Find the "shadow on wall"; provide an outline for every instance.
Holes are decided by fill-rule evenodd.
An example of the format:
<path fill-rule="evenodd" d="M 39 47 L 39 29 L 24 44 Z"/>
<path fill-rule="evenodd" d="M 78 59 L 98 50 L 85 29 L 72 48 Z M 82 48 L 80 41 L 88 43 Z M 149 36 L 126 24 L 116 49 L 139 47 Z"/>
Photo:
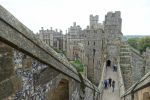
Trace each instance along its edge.
<path fill-rule="evenodd" d="M 62 79 L 59 83 L 57 87 L 57 88 L 54 89 L 51 95 L 51 99 L 49 100 L 69 100 L 69 84 L 68 80 L 64 79 Z"/>

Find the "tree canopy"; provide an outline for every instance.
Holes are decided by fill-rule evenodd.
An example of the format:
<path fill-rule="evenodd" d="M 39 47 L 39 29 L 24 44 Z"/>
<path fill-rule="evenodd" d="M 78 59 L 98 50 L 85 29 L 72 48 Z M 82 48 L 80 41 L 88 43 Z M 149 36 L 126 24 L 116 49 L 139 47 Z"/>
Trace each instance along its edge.
<path fill-rule="evenodd" d="M 141 52 L 139 53 L 141 53 L 145 52 L 147 47 L 149 47 L 150 49 L 150 36 L 146 36 L 148 37 L 138 38 L 132 38 L 128 39 L 128 42 L 131 46 L 139 51 Z"/>

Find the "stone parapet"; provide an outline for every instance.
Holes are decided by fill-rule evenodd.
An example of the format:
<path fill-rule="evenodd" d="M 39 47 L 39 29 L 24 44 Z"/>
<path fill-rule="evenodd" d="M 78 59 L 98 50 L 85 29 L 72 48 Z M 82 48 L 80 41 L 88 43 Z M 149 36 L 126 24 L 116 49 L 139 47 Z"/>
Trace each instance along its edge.
<path fill-rule="evenodd" d="M 117 70 L 118 74 L 119 78 L 118 76 L 119 79 L 119 85 L 120 97 L 125 93 L 125 88 L 123 79 L 121 70 L 119 62 L 117 67 L 118 71 Z"/>
<path fill-rule="evenodd" d="M 122 95 L 121 100 L 138 100 L 135 98 L 139 98 L 139 100 L 149 100 L 150 93 L 149 89 L 150 91 L 150 84 L 149 86 L 150 82 L 150 72 L 149 72 L 137 82 L 134 84 Z M 144 95 L 147 94 L 149 95 Z"/>
<path fill-rule="evenodd" d="M 133 83 L 132 74 L 131 59 L 131 53 L 129 48 L 127 44 L 128 43 L 122 43 L 122 44 L 120 48 L 120 57 L 119 62 L 121 70 L 121 73 L 123 78 L 124 86 L 125 90 L 129 88 L 132 84 Z"/>

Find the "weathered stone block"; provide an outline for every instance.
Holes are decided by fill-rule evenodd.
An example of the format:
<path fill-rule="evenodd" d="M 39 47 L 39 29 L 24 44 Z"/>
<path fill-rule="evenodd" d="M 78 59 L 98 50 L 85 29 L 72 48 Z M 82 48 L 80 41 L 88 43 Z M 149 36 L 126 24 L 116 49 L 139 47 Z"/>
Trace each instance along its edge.
<path fill-rule="evenodd" d="M 7 78 L 8 78 L 12 75 L 13 75 L 14 70 L 13 57 L 13 48 L 12 48 L 9 46 L 1 42 L 0 43 L 0 82 L 6 79 Z"/>

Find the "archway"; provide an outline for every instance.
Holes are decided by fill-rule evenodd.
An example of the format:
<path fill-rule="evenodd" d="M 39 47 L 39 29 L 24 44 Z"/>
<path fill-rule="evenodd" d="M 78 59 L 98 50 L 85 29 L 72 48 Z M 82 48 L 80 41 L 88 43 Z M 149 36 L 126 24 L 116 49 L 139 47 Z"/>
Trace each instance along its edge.
<path fill-rule="evenodd" d="M 69 84 L 68 80 L 64 79 L 62 79 L 59 83 L 58 85 L 54 90 L 52 94 L 51 100 L 69 100 Z"/>
<path fill-rule="evenodd" d="M 111 66 L 111 62 L 112 61 L 108 60 L 107 59 L 106 66 Z"/>

